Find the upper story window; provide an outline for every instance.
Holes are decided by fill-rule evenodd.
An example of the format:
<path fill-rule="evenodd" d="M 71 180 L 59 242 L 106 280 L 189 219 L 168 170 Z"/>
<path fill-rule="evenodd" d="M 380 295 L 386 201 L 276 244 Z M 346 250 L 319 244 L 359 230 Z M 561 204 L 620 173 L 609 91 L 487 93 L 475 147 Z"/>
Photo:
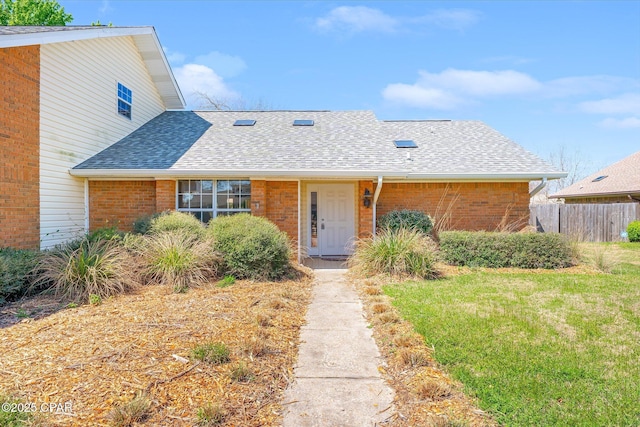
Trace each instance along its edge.
<path fill-rule="evenodd" d="M 122 84 L 118 82 L 118 89 L 117 87 L 118 97 L 118 114 L 130 119 L 132 118 L 132 91 Z"/>

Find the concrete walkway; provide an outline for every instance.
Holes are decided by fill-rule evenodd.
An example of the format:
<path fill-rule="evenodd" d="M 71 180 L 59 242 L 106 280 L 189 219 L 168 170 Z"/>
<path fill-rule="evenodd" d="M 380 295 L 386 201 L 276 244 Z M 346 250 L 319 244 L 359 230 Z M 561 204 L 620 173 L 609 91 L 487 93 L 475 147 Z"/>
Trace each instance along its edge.
<path fill-rule="evenodd" d="M 302 329 L 297 365 L 294 370 L 295 382 L 285 391 L 283 427 L 338 426 L 343 427 L 356 426 L 361 427 L 378 425 L 392 415 L 393 392 L 383 380 L 378 370 L 382 359 L 363 315 L 361 302 L 356 292 L 347 282 L 344 276 L 347 270 L 315 270 L 316 282 L 313 291 L 313 298 L 306 317 L 306 324 Z"/>

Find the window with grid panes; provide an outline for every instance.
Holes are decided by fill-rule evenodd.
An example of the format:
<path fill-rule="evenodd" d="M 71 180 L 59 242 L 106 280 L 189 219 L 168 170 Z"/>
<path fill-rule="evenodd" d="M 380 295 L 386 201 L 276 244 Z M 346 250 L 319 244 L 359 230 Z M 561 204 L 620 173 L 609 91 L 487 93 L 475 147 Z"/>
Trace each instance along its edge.
<path fill-rule="evenodd" d="M 230 215 L 242 212 L 250 212 L 251 185 L 249 180 L 178 180 L 177 203 L 177 210 L 190 213 L 203 222 L 207 223 L 213 218 L 220 215 Z"/>

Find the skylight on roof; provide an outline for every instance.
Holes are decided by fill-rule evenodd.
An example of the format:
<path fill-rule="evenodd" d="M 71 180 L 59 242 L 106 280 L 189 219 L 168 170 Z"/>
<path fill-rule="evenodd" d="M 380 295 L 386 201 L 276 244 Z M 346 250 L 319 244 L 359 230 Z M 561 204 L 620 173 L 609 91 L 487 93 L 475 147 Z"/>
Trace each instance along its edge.
<path fill-rule="evenodd" d="M 412 140 L 394 140 L 394 145 L 395 143 L 396 148 L 416 148 L 419 146 Z"/>
<path fill-rule="evenodd" d="M 293 121 L 293 126 L 314 126 L 314 120 L 302 119 L 297 119 Z"/>
<path fill-rule="evenodd" d="M 254 126 L 256 122 L 256 120 L 246 119 L 240 119 L 235 121 L 233 126 Z"/>
<path fill-rule="evenodd" d="M 592 180 L 592 182 L 598 182 L 603 180 L 604 179 L 608 177 L 607 175 L 601 175 L 603 176 L 598 176 L 598 177 Z"/>

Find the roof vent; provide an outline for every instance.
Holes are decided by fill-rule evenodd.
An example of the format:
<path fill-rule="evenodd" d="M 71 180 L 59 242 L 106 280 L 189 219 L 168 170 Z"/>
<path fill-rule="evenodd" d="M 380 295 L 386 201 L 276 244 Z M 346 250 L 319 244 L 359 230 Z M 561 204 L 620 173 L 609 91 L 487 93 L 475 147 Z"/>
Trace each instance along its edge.
<path fill-rule="evenodd" d="M 419 146 L 412 140 L 394 140 L 394 145 L 395 143 L 396 148 L 416 148 Z"/>
<path fill-rule="evenodd" d="M 246 119 L 239 119 L 241 120 L 236 120 L 233 125 L 234 126 L 254 126 L 256 122 L 256 120 Z"/>
<path fill-rule="evenodd" d="M 297 119 L 293 121 L 293 126 L 314 126 L 314 120 L 302 119 Z"/>
<path fill-rule="evenodd" d="M 598 177 L 592 180 L 592 182 L 598 182 L 603 180 L 609 176 L 605 175 L 601 175 L 603 176 L 598 176 Z"/>

